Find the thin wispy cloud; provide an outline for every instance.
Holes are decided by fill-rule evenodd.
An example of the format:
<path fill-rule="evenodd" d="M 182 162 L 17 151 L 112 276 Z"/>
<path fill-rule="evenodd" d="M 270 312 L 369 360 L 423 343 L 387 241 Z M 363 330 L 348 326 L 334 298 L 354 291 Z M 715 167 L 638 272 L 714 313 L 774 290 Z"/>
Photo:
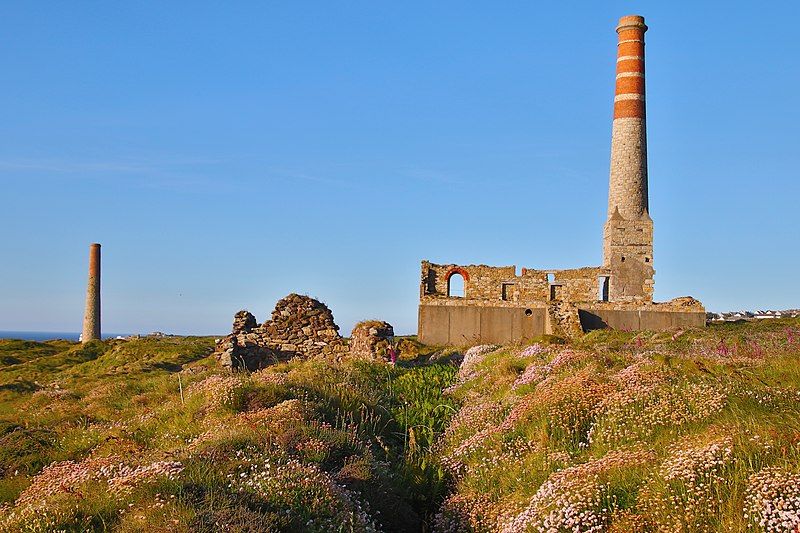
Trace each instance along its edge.
<path fill-rule="evenodd" d="M 210 172 L 198 172 L 197 167 L 220 164 L 220 159 L 180 158 L 147 159 L 141 158 L 125 158 L 102 160 L 58 159 L 0 158 L 0 177 L 18 177 L 22 174 L 37 173 L 40 178 L 62 180 L 113 183 L 134 188 L 187 191 L 192 190 L 200 191 L 218 187 L 220 180 L 210 176 Z"/>

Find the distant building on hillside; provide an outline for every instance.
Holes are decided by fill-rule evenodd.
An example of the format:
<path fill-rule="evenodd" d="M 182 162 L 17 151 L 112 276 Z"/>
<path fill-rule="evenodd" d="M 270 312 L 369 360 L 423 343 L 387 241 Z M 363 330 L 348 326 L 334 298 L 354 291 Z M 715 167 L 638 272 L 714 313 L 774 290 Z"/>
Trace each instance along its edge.
<path fill-rule="evenodd" d="M 568 270 L 522 268 L 519 274 L 515 266 L 496 267 L 479 265 L 434 264 L 423 260 L 421 271 L 419 318 L 419 339 L 428 344 L 464 344 L 514 341 L 546 333 L 573 335 L 588 330 L 606 327 L 631 330 L 658 330 L 679 326 L 705 326 L 706 314 L 701 303 L 690 297 L 679 298 L 667 303 L 653 303 L 653 222 L 649 213 L 645 103 L 644 35 L 647 27 L 642 16 L 621 17 L 617 28 L 618 42 L 607 222 L 604 228 L 602 265 Z M 455 294 L 456 279 L 463 284 L 463 294 Z"/>

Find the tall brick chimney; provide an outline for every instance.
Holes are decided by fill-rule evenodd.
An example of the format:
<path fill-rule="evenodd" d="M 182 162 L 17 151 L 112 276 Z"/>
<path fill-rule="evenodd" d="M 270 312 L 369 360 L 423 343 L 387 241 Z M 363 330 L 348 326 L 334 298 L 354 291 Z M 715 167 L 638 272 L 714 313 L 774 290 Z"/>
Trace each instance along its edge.
<path fill-rule="evenodd" d="M 626 219 L 639 218 L 648 208 L 647 161 L 645 112 L 645 90 L 644 35 L 647 27 L 642 16 L 626 16 L 621 18 L 616 30 L 618 34 L 618 45 L 616 69 L 616 86 L 615 90 L 608 213 L 610 217 L 617 208 L 621 216 Z"/>
<path fill-rule="evenodd" d="M 89 266 L 88 281 L 85 313 L 83 324 L 81 340 L 85 343 L 91 340 L 99 340 L 101 337 L 101 331 L 100 318 L 101 314 L 100 293 L 100 249 L 101 245 L 97 243 L 90 244 L 89 255 Z"/>
<path fill-rule="evenodd" d="M 644 35 L 647 30 L 643 16 L 622 16 L 616 29 L 618 41 L 609 187 L 608 219 L 605 225 L 603 259 L 604 265 L 612 270 L 610 282 L 609 299 L 613 301 L 652 301 L 653 289 L 652 246 L 653 224 L 649 214 L 645 102 L 645 58 Z"/>

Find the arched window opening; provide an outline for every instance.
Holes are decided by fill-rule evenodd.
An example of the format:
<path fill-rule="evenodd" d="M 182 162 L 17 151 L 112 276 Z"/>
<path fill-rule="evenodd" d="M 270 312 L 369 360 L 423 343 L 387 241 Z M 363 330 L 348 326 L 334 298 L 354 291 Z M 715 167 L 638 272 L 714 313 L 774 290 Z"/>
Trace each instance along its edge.
<path fill-rule="evenodd" d="M 465 281 L 463 275 L 457 272 L 454 272 L 449 276 L 448 281 L 448 297 L 454 297 L 463 298 L 465 295 Z"/>

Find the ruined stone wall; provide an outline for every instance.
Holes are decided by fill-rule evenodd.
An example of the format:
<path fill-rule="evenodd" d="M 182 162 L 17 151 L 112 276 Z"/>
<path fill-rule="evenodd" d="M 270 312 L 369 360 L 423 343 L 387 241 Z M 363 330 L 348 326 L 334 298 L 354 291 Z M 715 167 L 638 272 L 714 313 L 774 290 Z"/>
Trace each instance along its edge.
<path fill-rule="evenodd" d="M 515 279 L 515 266 L 495 267 L 483 265 L 469 265 L 465 266 L 453 264 L 440 265 L 422 261 L 421 297 L 436 297 L 447 298 L 449 290 L 449 280 L 452 275 L 459 274 L 464 278 L 464 298 L 474 300 L 487 300 L 500 299 L 497 289 L 503 281 Z"/>
<path fill-rule="evenodd" d="M 271 349 L 284 353 L 292 357 L 298 354 L 308 357 L 328 354 L 339 351 L 345 351 L 344 342 L 338 332 L 339 328 L 335 323 L 332 313 L 326 305 L 312 298 L 295 294 L 291 294 L 277 303 L 270 320 L 266 321 L 260 328 L 263 333 L 263 339 Z"/>
<path fill-rule="evenodd" d="M 647 330 L 657 331 L 683 327 L 705 327 L 705 309 L 699 301 L 691 297 L 680 297 L 667 302 L 653 303 L 601 302 L 580 306 L 580 321 L 585 331 L 610 327 L 610 328 L 630 331 Z"/>
<path fill-rule="evenodd" d="M 222 365 L 230 367 L 241 367 L 253 370 L 275 362 L 298 357 L 308 358 L 318 356 L 324 356 L 338 359 L 347 353 L 346 341 L 338 334 L 339 327 L 335 323 L 330 309 L 324 304 L 312 298 L 295 294 L 290 295 L 278 301 L 270 319 L 259 326 L 254 316 L 245 310 L 235 314 L 232 334 L 218 341 L 215 352 Z"/>
<path fill-rule="evenodd" d="M 385 361 L 389 359 L 389 348 L 394 335 L 393 327 L 388 322 L 373 320 L 359 322 L 355 325 L 350 338 L 349 349 L 349 353 L 352 358 Z"/>
<path fill-rule="evenodd" d="M 461 274 L 465 281 L 465 298 L 452 298 L 458 301 L 467 301 L 472 305 L 480 305 L 488 303 L 509 302 L 520 304 L 529 304 L 545 302 L 553 299 L 574 302 L 594 301 L 598 299 L 599 291 L 599 277 L 609 275 L 608 269 L 601 267 L 588 267 L 576 269 L 556 270 L 540 270 L 523 268 L 518 277 L 515 266 L 499 267 L 490 267 L 483 265 L 438 265 L 423 260 L 422 265 L 421 300 L 448 298 L 448 277 L 454 274 Z"/>
<path fill-rule="evenodd" d="M 518 293 L 518 298 L 513 301 L 524 302 L 539 302 L 546 301 L 549 297 L 550 291 L 547 271 L 522 268 L 520 276 L 516 280 L 516 285 L 514 288 Z"/>
<path fill-rule="evenodd" d="M 638 219 L 626 220 L 619 213 L 615 212 L 607 221 L 604 230 L 604 265 L 611 270 L 609 301 L 640 302 L 652 302 L 654 289 L 653 248 L 653 223 L 646 211 Z"/>
<path fill-rule="evenodd" d="M 598 300 L 600 293 L 600 283 L 599 278 L 610 275 L 608 270 L 602 267 L 582 267 L 584 268 L 544 271 L 535 271 L 543 275 L 547 284 L 546 289 L 545 299 L 568 302 L 589 302 Z M 547 281 L 547 274 L 552 274 L 552 281 Z M 525 273 L 532 272 L 528 269 L 523 269 Z"/>

